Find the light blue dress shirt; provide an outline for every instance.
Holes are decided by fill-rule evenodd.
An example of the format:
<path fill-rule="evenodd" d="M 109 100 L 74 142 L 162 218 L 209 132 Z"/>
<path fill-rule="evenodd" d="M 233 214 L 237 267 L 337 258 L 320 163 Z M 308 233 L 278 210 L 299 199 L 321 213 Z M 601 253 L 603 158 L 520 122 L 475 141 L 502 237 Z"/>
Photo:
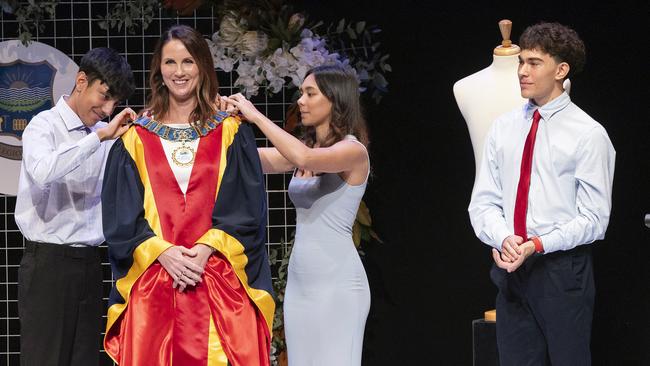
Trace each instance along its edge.
<path fill-rule="evenodd" d="M 88 130 L 78 116 L 66 102 L 67 96 L 62 96 L 54 107 L 33 117 L 23 133 L 23 154 L 15 214 L 15 220 L 23 235 L 30 241 L 62 244 L 95 246 L 104 242 L 101 214 L 101 190 L 105 164 L 113 140 L 108 140 L 102 143 L 94 130 L 106 126 L 106 122 L 99 122 Z"/>
<path fill-rule="evenodd" d="M 534 148 L 526 222 L 528 237 L 538 236 L 542 242 L 546 253 L 569 249 L 604 238 L 611 211 L 611 196 L 615 162 L 615 150 L 604 128 L 573 103 L 566 92 L 538 109 L 541 116 Z M 499 250 L 504 239 L 514 233 L 514 209 L 524 144 L 532 123 L 532 116 L 537 106 L 530 102 L 524 106 L 499 117 L 493 124 L 486 140 L 483 156 L 468 210 L 473 228 L 481 241 Z"/>

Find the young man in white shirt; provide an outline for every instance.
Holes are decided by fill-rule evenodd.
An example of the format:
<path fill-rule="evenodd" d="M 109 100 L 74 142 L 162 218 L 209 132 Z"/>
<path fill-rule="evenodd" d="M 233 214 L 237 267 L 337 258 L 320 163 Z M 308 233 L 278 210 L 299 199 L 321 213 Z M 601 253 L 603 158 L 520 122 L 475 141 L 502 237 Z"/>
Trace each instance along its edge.
<path fill-rule="evenodd" d="M 492 247 L 494 262 L 490 277 L 499 289 L 496 302 L 497 318 L 497 341 L 501 365 L 591 365 L 590 338 L 595 291 L 590 243 L 603 238 L 609 221 L 615 157 L 615 151 L 604 128 L 572 102 L 562 86 L 567 76 L 581 70 L 585 60 L 585 46 L 575 31 L 558 23 L 540 23 L 526 29 L 519 40 L 521 51 L 518 72 L 522 97 L 530 99 L 526 105 L 500 117 L 495 121 L 486 140 L 483 158 L 468 210 L 473 227 L 479 239 Z"/>
<path fill-rule="evenodd" d="M 108 123 L 98 122 L 110 115 L 119 101 L 128 98 L 135 89 L 130 65 L 116 51 L 106 48 L 95 48 L 83 56 L 71 95 L 61 97 L 54 107 L 33 117 L 23 134 L 23 156 L 15 216 L 16 222 L 26 240 L 26 248 L 19 268 L 18 291 L 18 307 L 21 324 L 21 366 L 77 365 L 81 366 L 98 365 L 101 325 L 103 309 L 101 260 L 97 246 L 103 242 L 100 200 L 104 167 L 112 142 L 127 130 L 128 118 L 136 119 L 135 111 L 125 108 Z"/>

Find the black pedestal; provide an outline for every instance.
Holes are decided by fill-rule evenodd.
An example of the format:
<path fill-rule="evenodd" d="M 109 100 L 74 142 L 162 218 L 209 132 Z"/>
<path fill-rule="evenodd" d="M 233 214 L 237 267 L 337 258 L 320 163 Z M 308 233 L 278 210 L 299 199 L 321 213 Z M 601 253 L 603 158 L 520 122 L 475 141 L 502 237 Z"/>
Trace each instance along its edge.
<path fill-rule="evenodd" d="M 491 321 L 486 321 L 483 319 L 477 319 L 472 321 L 473 337 L 473 366 L 498 366 L 499 362 L 496 339 L 496 323 Z"/>

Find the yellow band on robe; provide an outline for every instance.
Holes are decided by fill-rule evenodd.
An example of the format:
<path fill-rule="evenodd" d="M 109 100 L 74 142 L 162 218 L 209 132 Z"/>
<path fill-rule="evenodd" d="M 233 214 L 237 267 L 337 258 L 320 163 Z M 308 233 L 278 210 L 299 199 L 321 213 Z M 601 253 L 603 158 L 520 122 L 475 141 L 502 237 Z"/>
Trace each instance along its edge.
<path fill-rule="evenodd" d="M 272 334 L 272 325 L 275 308 L 275 303 L 270 293 L 266 291 L 249 287 L 247 276 L 245 269 L 248 259 L 244 252 L 244 247 L 238 240 L 221 230 L 215 229 L 211 229 L 196 242 L 208 245 L 223 254 L 231 265 L 237 276 L 244 287 L 248 295 L 262 313 L 269 329 L 269 333 Z"/>
<path fill-rule="evenodd" d="M 227 164 L 227 155 L 228 149 L 232 143 L 236 134 L 237 134 L 241 120 L 237 117 L 227 117 L 222 122 L 222 134 L 221 163 L 219 167 L 219 176 L 215 198 L 218 196 L 219 190 Z"/>
<path fill-rule="evenodd" d="M 214 319 L 210 315 L 209 327 L 208 350 L 208 361 L 207 366 L 228 366 L 228 359 L 224 351 L 222 346 L 215 326 Z"/>
<path fill-rule="evenodd" d="M 132 127 L 121 137 L 125 148 L 135 163 L 139 173 L 144 189 L 143 205 L 144 209 L 144 216 L 152 230 L 157 236 L 162 237 L 162 230 L 151 184 L 145 160 L 144 148 L 135 127 Z"/>

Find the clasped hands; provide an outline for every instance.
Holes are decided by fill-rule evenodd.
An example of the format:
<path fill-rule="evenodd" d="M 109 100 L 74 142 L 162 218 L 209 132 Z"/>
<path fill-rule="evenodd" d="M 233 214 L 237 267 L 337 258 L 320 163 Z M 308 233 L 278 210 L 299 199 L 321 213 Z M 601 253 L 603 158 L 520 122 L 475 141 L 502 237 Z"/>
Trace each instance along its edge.
<path fill-rule="evenodd" d="M 185 290 L 187 286 L 195 286 L 202 281 L 202 276 L 206 264 L 210 256 L 214 251 L 211 247 L 200 243 L 191 248 L 188 248 L 178 245 L 170 247 L 160 254 L 158 260 L 173 280 L 172 288 L 177 288 L 181 293 Z"/>
<path fill-rule="evenodd" d="M 524 242 L 522 237 L 516 235 L 512 235 L 503 240 L 501 251 L 492 248 L 493 259 L 498 267 L 504 269 L 509 273 L 516 271 L 524 262 L 525 260 L 535 252 L 535 246 L 532 240 Z"/>

